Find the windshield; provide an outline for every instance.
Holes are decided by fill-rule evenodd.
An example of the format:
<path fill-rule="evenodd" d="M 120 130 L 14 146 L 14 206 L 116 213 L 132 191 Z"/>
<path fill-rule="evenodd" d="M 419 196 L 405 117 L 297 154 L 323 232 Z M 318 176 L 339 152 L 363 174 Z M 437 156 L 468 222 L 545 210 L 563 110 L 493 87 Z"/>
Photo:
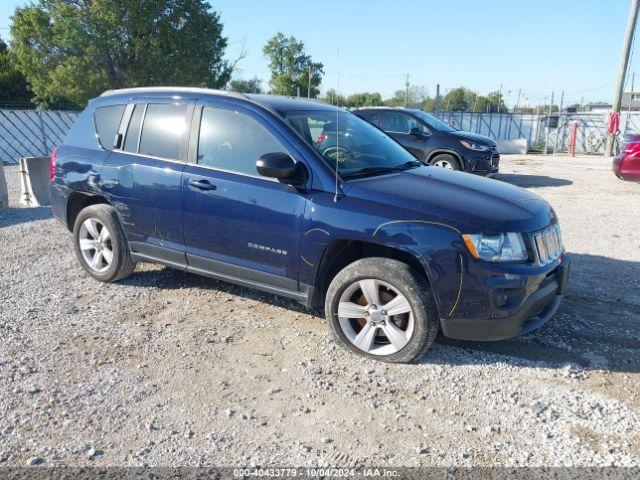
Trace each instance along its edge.
<path fill-rule="evenodd" d="M 436 130 L 444 132 L 453 132 L 457 130 L 450 125 L 434 116 L 419 110 L 411 111 L 430 127 Z"/>
<path fill-rule="evenodd" d="M 423 165 L 401 146 L 381 131 L 353 114 L 338 110 L 334 111 L 328 110 L 305 111 L 295 110 L 281 113 L 285 119 L 327 162 L 333 168 L 338 167 L 338 173 L 345 178 L 380 174 L 417 167 Z"/>

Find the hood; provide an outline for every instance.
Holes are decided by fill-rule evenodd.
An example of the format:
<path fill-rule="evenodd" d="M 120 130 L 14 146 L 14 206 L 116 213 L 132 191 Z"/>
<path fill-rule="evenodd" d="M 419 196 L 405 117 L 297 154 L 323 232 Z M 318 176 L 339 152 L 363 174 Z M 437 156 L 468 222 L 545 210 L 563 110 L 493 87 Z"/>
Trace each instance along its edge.
<path fill-rule="evenodd" d="M 469 140 L 484 146 L 496 146 L 496 142 L 490 138 L 485 136 L 469 132 L 463 131 L 456 131 L 448 134 L 462 140 Z"/>
<path fill-rule="evenodd" d="M 411 211 L 415 212 L 414 217 L 442 222 L 455 227 L 465 233 L 475 233 L 524 232 L 536 230 L 547 226 L 555 217 L 554 211 L 544 199 L 523 189 L 498 180 L 488 179 L 465 173 L 434 167 L 426 166 L 392 174 L 352 180 L 343 184 L 343 191 L 346 195 L 373 202 L 397 207 L 406 211 L 398 213 L 398 219 L 411 218 Z"/>

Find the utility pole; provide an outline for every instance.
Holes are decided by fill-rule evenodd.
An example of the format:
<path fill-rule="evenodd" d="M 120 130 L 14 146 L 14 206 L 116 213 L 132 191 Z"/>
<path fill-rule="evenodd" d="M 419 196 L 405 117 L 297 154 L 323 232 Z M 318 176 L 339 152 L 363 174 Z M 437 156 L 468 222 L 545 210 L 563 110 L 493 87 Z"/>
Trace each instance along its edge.
<path fill-rule="evenodd" d="M 502 91 L 503 85 L 501 82 L 498 95 L 498 99 L 497 112 L 499 115 L 500 111 L 500 107 L 502 95 Z"/>
<path fill-rule="evenodd" d="M 521 89 L 519 89 L 518 92 L 517 100 L 514 108 L 514 112 L 515 114 L 519 106 L 519 103 L 521 95 Z"/>
<path fill-rule="evenodd" d="M 405 90 L 405 108 L 408 107 L 408 94 L 410 82 L 409 84 L 409 74 L 406 75 Z"/>
<path fill-rule="evenodd" d="M 436 87 L 436 91 L 435 108 L 436 112 L 439 112 L 440 110 L 440 84 L 437 84 Z"/>
<path fill-rule="evenodd" d="M 311 88 L 311 66 L 309 66 L 308 69 L 308 93 L 307 98 L 310 98 Z"/>
<path fill-rule="evenodd" d="M 628 18 L 627 26 L 624 40 L 620 66 L 618 74 L 616 88 L 612 108 L 613 114 L 619 114 L 621 106 L 621 99 L 623 91 L 632 43 L 640 4 L 640 0 L 632 0 Z M 613 156 L 614 140 L 613 134 L 608 135 L 605 155 L 609 156 Z"/>

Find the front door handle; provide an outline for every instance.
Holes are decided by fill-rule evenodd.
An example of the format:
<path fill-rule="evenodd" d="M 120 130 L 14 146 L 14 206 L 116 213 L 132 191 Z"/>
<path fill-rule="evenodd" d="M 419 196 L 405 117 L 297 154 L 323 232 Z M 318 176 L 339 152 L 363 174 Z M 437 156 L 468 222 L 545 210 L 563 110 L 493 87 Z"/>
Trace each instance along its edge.
<path fill-rule="evenodd" d="M 208 180 L 197 180 L 191 179 L 188 181 L 188 185 L 195 188 L 206 191 L 215 190 L 216 190 L 217 187 L 209 182 Z"/>

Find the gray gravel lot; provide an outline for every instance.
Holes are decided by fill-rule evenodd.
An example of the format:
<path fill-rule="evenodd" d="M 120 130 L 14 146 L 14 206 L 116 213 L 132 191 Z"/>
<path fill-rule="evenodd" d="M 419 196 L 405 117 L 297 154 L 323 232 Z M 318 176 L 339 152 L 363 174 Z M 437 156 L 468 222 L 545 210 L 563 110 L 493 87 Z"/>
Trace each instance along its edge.
<path fill-rule="evenodd" d="M 574 258 L 569 294 L 555 318 L 537 332 L 509 341 L 490 343 L 457 342 L 441 338 L 419 365 L 387 365 L 355 356 L 333 344 L 323 318 L 291 301 L 157 266 L 140 265 L 131 278 L 117 284 L 104 285 L 89 278 L 75 261 L 70 234 L 52 218 L 48 209 L 11 208 L 0 213 L 0 466 L 45 465 L 125 465 L 316 466 L 320 465 L 433 466 L 565 466 L 640 465 L 640 288 L 640 185 L 618 181 L 610 171 L 610 161 L 602 158 L 506 156 L 498 180 L 521 185 L 551 201 L 560 217 L 565 243 Z M 16 167 L 6 167 L 11 202 L 15 208 L 19 186 Z"/>

